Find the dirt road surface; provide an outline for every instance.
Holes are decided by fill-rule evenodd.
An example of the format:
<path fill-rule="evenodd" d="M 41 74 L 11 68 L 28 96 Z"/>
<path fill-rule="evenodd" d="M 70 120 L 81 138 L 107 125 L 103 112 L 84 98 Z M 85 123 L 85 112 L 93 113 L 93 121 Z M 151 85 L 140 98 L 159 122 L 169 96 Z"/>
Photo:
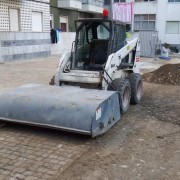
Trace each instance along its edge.
<path fill-rule="evenodd" d="M 180 86 L 161 85 L 149 83 L 144 83 L 144 97 L 141 103 L 135 106 L 130 106 L 129 110 L 115 126 L 104 135 L 96 139 L 92 139 L 86 136 L 69 133 L 41 128 L 20 125 L 0 122 L 0 180 L 39 179 L 54 179 L 58 180 L 63 179 L 102 180 L 180 180 Z M 40 83 L 47 84 L 54 73 L 58 62 L 57 56 L 44 59 L 40 59 L 22 62 L 0 64 L 0 71 L 1 75 L 0 82 L 0 93 L 26 83 Z M 142 71 L 146 71 L 145 67 Z"/>

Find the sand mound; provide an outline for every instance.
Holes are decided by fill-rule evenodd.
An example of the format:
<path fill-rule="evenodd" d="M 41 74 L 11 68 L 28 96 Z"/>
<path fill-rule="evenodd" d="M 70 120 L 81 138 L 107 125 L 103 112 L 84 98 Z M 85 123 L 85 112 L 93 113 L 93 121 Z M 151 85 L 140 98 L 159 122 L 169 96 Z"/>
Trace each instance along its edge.
<path fill-rule="evenodd" d="M 152 72 L 143 74 L 143 80 L 148 82 L 160 84 L 175 85 L 180 85 L 180 63 L 178 64 L 167 64 L 162 66 L 156 70 Z"/>

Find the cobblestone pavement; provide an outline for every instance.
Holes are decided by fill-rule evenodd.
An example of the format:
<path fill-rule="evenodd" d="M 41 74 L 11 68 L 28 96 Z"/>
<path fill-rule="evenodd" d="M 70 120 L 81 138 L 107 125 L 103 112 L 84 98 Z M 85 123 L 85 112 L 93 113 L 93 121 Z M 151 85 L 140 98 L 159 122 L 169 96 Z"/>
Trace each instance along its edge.
<path fill-rule="evenodd" d="M 53 180 L 70 179 L 87 180 L 175 180 L 180 180 L 180 140 L 179 111 L 180 107 L 179 99 L 180 95 L 179 86 L 167 86 L 155 84 L 144 83 L 144 96 L 142 102 L 135 106 L 130 106 L 128 113 L 122 116 L 121 121 L 104 135 L 96 139 L 91 139 L 86 136 L 54 130 L 47 129 L 9 123 L 4 123 L 0 120 L 0 180 L 31 180 L 35 179 L 40 180 L 44 180 L 48 179 Z M 0 64 L 0 93 L 7 90 L 26 83 L 39 83 L 48 84 L 56 69 L 59 59 L 58 57 L 49 57 L 49 58 L 20 62 Z"/>
<path fill-rule="evenodd" d="M 27 126 L 12 124 L 4 124 L 0 121 L 0 180 L 14 180 L 25 179 L 29 180 L 38 179 L 51 179 L 57 174 L 61 172 L 73 162 L 77 158 L 89 148 L 89 138 L 69 133 L 67 134 L 59 131 L 46 129 Z M 30 82 L 48 84 L 48 83 L 55 72 L 59 59 L 58 57 L 51 57 L 44 59 L 40 59 L 22 62 L 0 64 L 0 70 L 1 74 L 0 83 L 0 92 L 13 88 L 26 83 L 32 83 Z"/>
<path fill-rule="evenodd" d="M 68 136 L 64 133 L 57 131 L 39 128 L 33 128 L 25 126 L 20 126 L 13 124 L 9 124 L 0 128 L 0 180 L 5 179 L 9 179 L 13 180 L 20 179 L 25 179 L 29 180 L 36 179 L 50 179 L 61 172 L 66 168 L 76 159 L 83 153 L 86 152 L 89 146 L 86 142 L 88 138 L 76 135 L 72 135 L 68 134 Z"/>

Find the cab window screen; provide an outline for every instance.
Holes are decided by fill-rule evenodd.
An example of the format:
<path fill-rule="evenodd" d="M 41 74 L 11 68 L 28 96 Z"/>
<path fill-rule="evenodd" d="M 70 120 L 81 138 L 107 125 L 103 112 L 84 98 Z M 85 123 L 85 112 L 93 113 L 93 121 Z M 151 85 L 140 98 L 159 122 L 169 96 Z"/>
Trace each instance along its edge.
<path fill-rule="evenodd" d="M 109 39 L 110 34 L 108 30 L 102 25 L 99 25 L 97 28 L 97 35 L 98 39 Z"/>

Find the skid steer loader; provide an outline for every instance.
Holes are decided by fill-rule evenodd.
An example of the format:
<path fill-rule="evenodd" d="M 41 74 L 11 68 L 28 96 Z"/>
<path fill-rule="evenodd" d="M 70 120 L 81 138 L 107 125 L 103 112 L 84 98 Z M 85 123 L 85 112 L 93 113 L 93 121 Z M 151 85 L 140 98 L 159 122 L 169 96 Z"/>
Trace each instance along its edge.
<path fill-rule="evenodd" d="M 96 18 L 92 19 L 80 19 L 75 21 L 76 29 L 76 37 L 73 43 L 71 52 L 63 54 L 59 62 L 55 76 L 51 81 L 51 85 L 29 84 L 21 86 L 11 91 L 6 92 L 0 96 L 0 120 L 9 121 L 61 129 L 90 135 L 94 137 L 102 134 L 112 127 L 115 123 L 119 121 L 122 114 L 128 110 L 129 104 L 136 104 L 140 102 L 143 92 L 143 87 L 141 75 L 139 73 L 140 48 L 139 40 L 135 39 L 129 42 L 126 42 L 125 24 L 121 22 L 105 18 Z"/>

